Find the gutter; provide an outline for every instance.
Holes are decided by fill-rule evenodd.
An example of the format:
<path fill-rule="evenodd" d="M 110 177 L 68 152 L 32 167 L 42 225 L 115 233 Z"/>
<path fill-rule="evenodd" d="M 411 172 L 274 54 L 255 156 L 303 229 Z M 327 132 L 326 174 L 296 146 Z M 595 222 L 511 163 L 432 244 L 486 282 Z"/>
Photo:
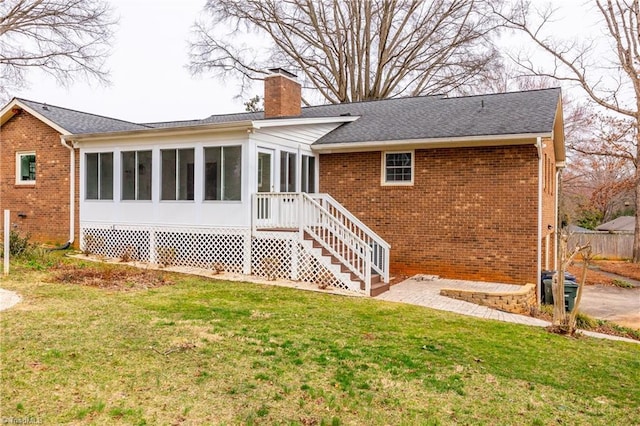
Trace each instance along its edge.
<path fill-rule="evenodd" d="M 556 230 L 554 240 L 554 270 L 558 270 L 558 250 L 560 234 L 558 231 L 561 229 L 559 222 L 559 195 L 560 181 L 562 173 L 562 170 L 565 166 L 565 162 L 557 162 L 556 166 L 555 193 L 555 224 Z"/>
<path fill-rule="evenodd" d="M 70 206 L 69 229 L 69 239 L 65 246 L 69 246 L 73 244 L 75 239 L 75 170 L 75 148 L 71 145 L 68 144 L 65 138 L 65 135 L 60 135 L 61 144 L 65 147 L 70 150 L 70 197 L 69 202 Z"/>
<path fill-rule="evenodd" d="M 312 144 L 312 150 L 317 153 L 324 154 L 328 154 L 342 152 L 356 152 L 418 147 L 422 148 L 490 146 L 511 145 L 525 145 L 530 144 L 534 141 L 543 137 L 550 137 L 552 133 L 533 133 L 527 134 L 484 135 L 474 136 L 447 137 L 378 141 L 331 143 L 316 143 Z"/>

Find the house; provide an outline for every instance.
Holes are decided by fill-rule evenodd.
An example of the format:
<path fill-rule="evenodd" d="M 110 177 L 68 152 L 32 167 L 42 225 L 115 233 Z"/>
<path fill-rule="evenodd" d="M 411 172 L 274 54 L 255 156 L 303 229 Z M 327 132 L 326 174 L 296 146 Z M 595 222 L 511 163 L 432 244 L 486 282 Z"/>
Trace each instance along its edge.
<path fill-rule="evenodd" d="M 622 216 L 602 224 L 595 228 L 597 231 L 616 232 L 634 232 L 635 226 L 635 217 L 631 216 Z"/>
<path fill-rule="evenodd" d="M 277 68 L 265 79 L 265 111 L 211 116 L 202 120 L 156 123 L 131 123 L 16 98 L 1 110 L 1 204 L 12 211 L 12 222 L 43 240 L 75 242 L 86 252 L 158 263 L 212 268 L 234 272 L 317 282 L 374 295 L 387 289 L 391 274 L 429 273 L 454 278 L 515 283 L 537 282 L 540 270 L 555 268 L 558 179 L 565 157 L 560 89 L 553 89 L 453 98 L 430 96 L 301 108 L 300 86 L 292 74 Z"/>

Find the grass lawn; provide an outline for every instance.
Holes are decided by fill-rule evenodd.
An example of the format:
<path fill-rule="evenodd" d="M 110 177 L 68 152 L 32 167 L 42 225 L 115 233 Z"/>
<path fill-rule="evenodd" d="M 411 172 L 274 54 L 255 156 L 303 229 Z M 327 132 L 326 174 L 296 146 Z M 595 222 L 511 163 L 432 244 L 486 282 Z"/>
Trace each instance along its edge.
<path fill-rule="evenodd" d="M 1 346 L 0 406 L 3 420 L 31 418 L 46 424 L 296 424 L 300 425 L 375 424 L 475 424 L 584 425 L 640 424 L 640 345 L 588 338 L 573 339 L 551 334 L 540 328 L 483 320 L 407 305 L 301 291 L 280 287 L 219 281 L 171 274 L 145 290 L 133 280 L 128 291 L 60 283 L 61 275 L 32 263 L 13 266 L 11 277 L 0 279 L 0 287 L 20 292 L 24 302 L 8 311 L 0 312 Z M 68 260 L 69 264 L 85 267 L 81 262 Z"/>

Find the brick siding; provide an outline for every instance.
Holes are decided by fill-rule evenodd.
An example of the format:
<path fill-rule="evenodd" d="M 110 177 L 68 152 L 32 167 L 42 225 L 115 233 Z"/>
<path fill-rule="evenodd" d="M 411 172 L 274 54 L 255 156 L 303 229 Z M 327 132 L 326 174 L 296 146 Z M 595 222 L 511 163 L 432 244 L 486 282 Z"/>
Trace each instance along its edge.
<path fill-rule="evenodd" d="M 537 282 L 537 209 L 538 170 L 537 151 L 534 145 L 416 150 L 414 186 L 381 186 L 382 152 L 320 154 L 320 191 L 329 193 L 365 223 L 391 244 L 391 273 L 411 274 L 422 273 L 439 275 L 443 277 L 523 284 L 527 282 Z"/>
<path fill-rule="evenodd" d="M 20 111 L 0 128 L 0 209 L 11 209 L 11 226 L 23 233 L 29 233 L 34 241 L 59 245 L 67 242 L 69 237 L 69 181 L 70 157 L 69 150 L 61 145 L 59 133 L 55 130 L 25 111 Z M 32 185 L 16 185 L 16 152 L 36 151 L 36 183 Z M 76 177 L 76 218 L 78 218 L 78 181 Z M 78 221 L 76 220 L 76 235 L 78 235 Z M 17 213 L 23 213 L 27 217 L 19 217 Z M 76 167 L 80 163 L 76 157 Z"/>

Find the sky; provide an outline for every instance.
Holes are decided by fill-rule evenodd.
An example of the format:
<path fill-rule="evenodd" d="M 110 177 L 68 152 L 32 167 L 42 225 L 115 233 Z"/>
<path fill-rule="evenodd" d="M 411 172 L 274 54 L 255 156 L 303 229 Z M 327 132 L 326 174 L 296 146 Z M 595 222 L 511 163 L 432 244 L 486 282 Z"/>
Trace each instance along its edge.
<path fill-rule="evenodd" d="M 234 84 L 224 84 L 209 76 L 193 77 L 185 67 L 188 61 L 188 39 L 191 28 L 206 0 L 111 0 L 115 13 L 119 18 L 112 54 L 106 65 L 111 72 L 111 85 L 106 87 L 79 81 L 67 88 L 59 86 L 54 79 L 43 74 L 29 74 L 29 88 L 18 91 L 15 96 L 50 104 L 136 122 L 149 122 L 204 118 L 212 114 L 244 111 L 243 101 L 236 98 L 239 91 Z"/>
<path fill-rule="evenodd" d="M 111 85 L 105 86 L 79 81 L 68 87 L 61 87 L 52 77 L 36 73 L 29 74 L 29 87 L 14 93 L 18 97 L 134 122 L 168 121 L 204 118 L 210 115 L 244 111 L 243 99 L 238 97 L 239 87 L 233 82 L 221 82 L 210 76 L 192 76 L 186 68 L 188 60 L 188 40 L 192 25 L 202 10 L 206 0 L 111 0 L 116 15 L 120 21 L 115 34 L 115 43 L 107 65 L 111 73 Z M 585 0 L 563 0 L 562 22 L 557 27 L 568 36 L 584 30 L 584 20 L 580 16 L 585 10 L 577 6 Z M 256 86 L 256 94 L 261 94 L 261 86 Z"/>

